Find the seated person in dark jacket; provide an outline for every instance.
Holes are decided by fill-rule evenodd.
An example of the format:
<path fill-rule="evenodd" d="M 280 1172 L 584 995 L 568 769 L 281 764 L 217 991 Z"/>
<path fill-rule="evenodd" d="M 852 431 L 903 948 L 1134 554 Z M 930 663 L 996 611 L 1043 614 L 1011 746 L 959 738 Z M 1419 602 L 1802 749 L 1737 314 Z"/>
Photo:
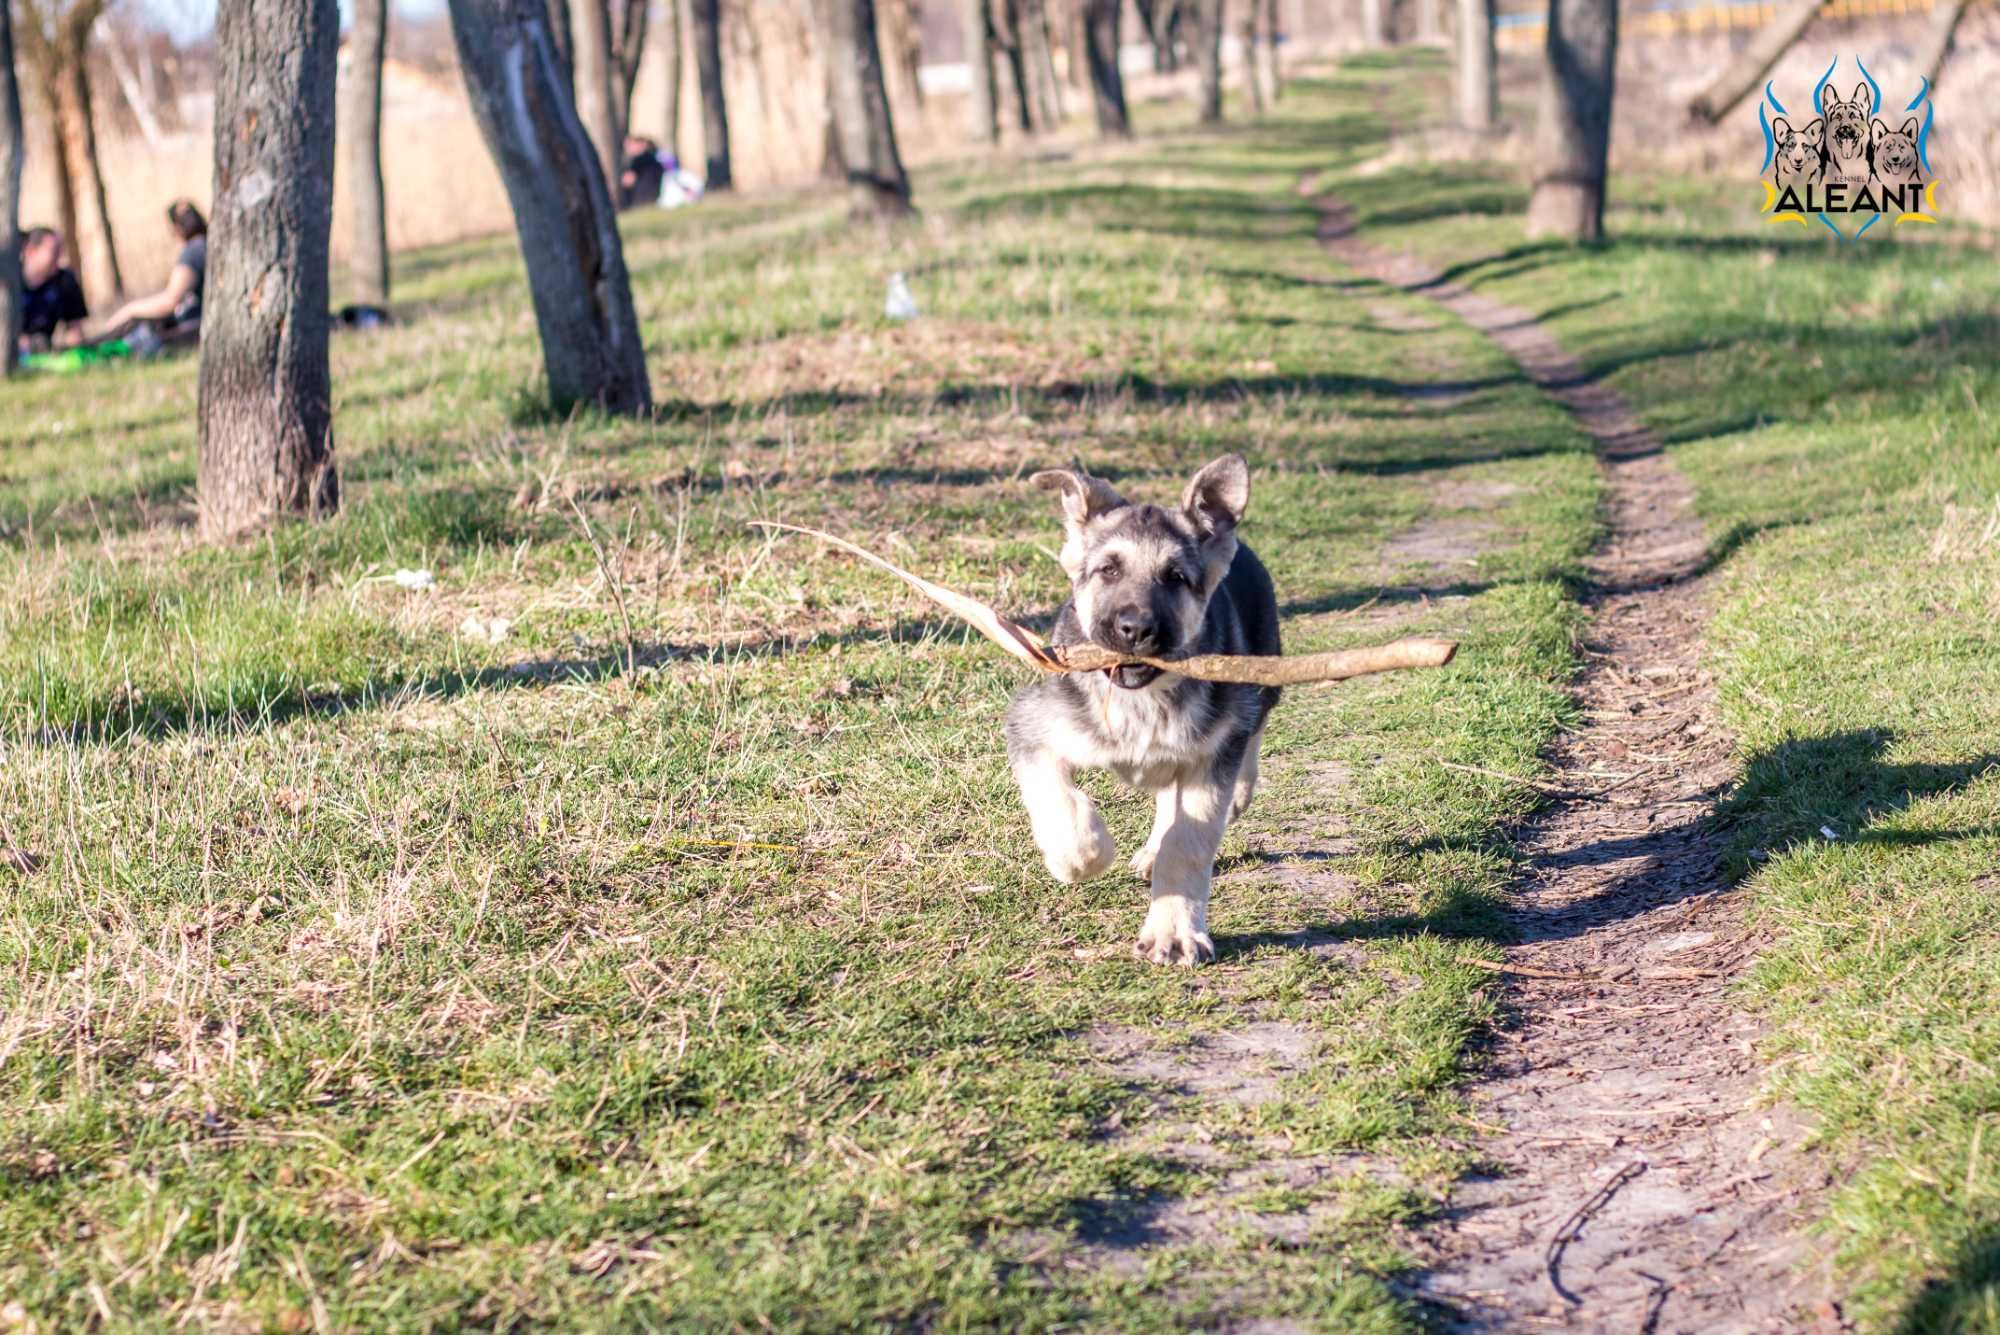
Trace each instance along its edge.
<path fill-rule="evenodd" d="M 73 271 L 63 265 L 64 243 L 61 234 L 47 227 L 33 227 L 26 232 L 20 250 L 23 301 L 20 346 L 21 353 L 72 346 L 81 341 L 88 310 L 80 283 Z"/>
<path fill-rule="evenodd" d="M 104 330 L 110 334 L 119 334 L 142 322 L 151 322 L 162 339 L 179 340 L 190 339 L 198 334 L 205 286 L 206 262 L 206 221 L 193 203 L 183 198 L 169 206 L 167 217 L 181 246 L 165 287 L 158 293 L 129 301 L 108 319 Z"/>
<path fill-rule="evenodd" d="M 627 135 L 623 145 L 626 162 L 615 192 L 619 208 L 625 209 L 643 205 L 653 205 L 659 202 L 663 182 L 669 167 L 657 144 L 649 139 Z"/>

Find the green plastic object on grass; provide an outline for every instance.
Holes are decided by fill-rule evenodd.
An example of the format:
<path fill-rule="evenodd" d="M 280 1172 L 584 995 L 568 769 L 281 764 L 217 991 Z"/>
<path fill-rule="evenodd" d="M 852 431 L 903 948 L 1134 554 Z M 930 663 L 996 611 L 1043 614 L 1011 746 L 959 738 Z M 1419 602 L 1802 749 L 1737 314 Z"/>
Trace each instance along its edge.
<path fill-rule="evenodd" d="M 101 343 L 86 345 L 45 353 L 29 354 L 21 359 L 21 366 L 35 371 L 63 374 L 75 373 L 109 362 L 128 359 L 134 355 L 132 348 L 124 339 L 112 339 Z"/>

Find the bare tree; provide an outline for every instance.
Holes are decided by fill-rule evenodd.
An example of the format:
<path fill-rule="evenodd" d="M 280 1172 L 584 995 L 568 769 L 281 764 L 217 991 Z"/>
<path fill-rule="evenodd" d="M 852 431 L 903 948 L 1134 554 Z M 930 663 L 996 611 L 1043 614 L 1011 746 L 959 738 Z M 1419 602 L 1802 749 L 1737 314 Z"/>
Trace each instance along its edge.
<path fill-rule="evenodd" d="M 1270 99 L 1274 104 L 1282 98 L 1283 84 L 1280 50 L 1281 25 L 1279 0 L 1263 0 L 1264 18 L 1264 34 Z"/>
<path fill-rule="evenodd" d="M 1059 81 L 1054 67 L 1050 33 L 1044 0 L 1016 0 L 1015 7 L 1017 40 L 1026 69 L 1029 91 L 1033 100 L 1033 119 L 1036 130 L 1047 131 L 1060 127 L 1064 116 Z"/>
<path fill-rule="evenodd" d="M 215 195 L 200 358 L 198 499 L 204 535 L 230 536 L 283 516 L 328 516 L 338 507 L 328 360 L 328 273 L 339 16 L 335 0 L 233 0 L 218 9 L 214 157 Z"/>
<path fill-rule="evenodd" d="M 382 72 L 387 30 L 387 0 L 352 0 L 352 18 L 349 38 L 350 60 L 345 127 L 351 214 L 351 265 L 359 301 L 370 306 L 387 306 L 390 280 L 381 148 Z"/>
<path fill-rule="evenodd" d="M 473 111 L 507 190 L 527 271 L 552 401 L 560 411 L 582 403 L 633 416 L 650 411 L 651 402 L 642 346 L 608 185 L 561 76 L 547 14 L 540 0 L 449 0 L 454 38 Z"/>
<path fill-rule="evenodd" d="M 1198 107 L 1200 121 L 1205 124 L 1219 123 L 1222 119 L 1222 69 L 1221 46 L 1225 17 L 1225 0 L 1194 0 L 1194 52 L 1199 75 Z"/>
<path fill-rule="evenodd" d="M 1969 0 L 1935 0 L 1933 11 L 1917 50 L 1916 67 L 1932 87 L 1937 84 L 1943 67 L 1953 47 L 1957 27 Z"/>
<path fill-rule="evenodd" d="M 815 0 L 827 70 L 832 119 L 846 171 L 852 216 L 896 217 L 911 212 L 909 182 L 900 159 L 883 75 L 873 0 Z"/>
<path fill-rule="evenodd" d="M 999 139 L 999 123 L 997 93 L 993 65 L 994 47 L 987 0 L 961 0 L 960 9 L 962 32 L 971 78 L 970 101 L 972 138 L 977 142 L 992 143 Z"/>
<path fill-rule="evenodd" d="M 1135 7 L 1153 50 L 1153 66 L 1156 73 L 1171 73 L 1179 68 L 1177 42 L 1181 8 L 1180 0 L 1134 0 Z"/>
<path fill-rule="evenodd" d="M 663 22 L 659 31 L 663 76 L 663 100 L 661 126 L 661 142 L 664 148 L 678 159 L 683 67 L 683 11 L 685 0 L 663 0 Z"/>
<path fill-rule="evenodd" d="M 1828 0 L 1790 0 L 1752 36 L 1749 42 L 1731 63 L 1690 103 L 1689 112 L 1692 119 L 1713 125 L 1752 92 L 1759 88 L 1770 70 L 1806 29 Z"/>
<path fill-rule="evenodd" d="M 721 23 L 720 0 L 689 0 L 689 18 L 692 26 L 698 79 L 702 104 L 704 140 L 706 156 L 706 189 L 712 191 L 729 189 L 732 185 L 731 163 L 721 53 Z"/>
<path fill-rule="evenodd" d="M 50 155 L 56 176 L 60 225 L 75 249 L 84 285 L 94 301 L 114 299 L 123 292 L 123 284 L 98 150 L 86 57 L 91 35 L 107 0 L 14 0 L 22 23 L 15 33 L 49 113 Z"/>
<path fill-rule="evenodd" d="M 549 15 L 551 36 L 555 49 L 563 87 L 571 89 L 573 53 L 570 0 L 547 0 Z"/>
<path fill-rule="evenodd" d="M 1260 0 L 1245 0 L 1238 21 L 1239 41 L 1243 50 L 1244 81 L 1254 114 L 1261 116 L 1266 110 L 1264 91 L 1259 76 L 1257 57 L 1257 16 Z"/>
<path fill-rule="evenodd" d="M 991 14 L 995 44 L 1005 58 L 1008 77 L 1007 86 L 1011 92 L 1018 128 L 1024 132 L 1032 132 L 1036 127 L 1035 100 L 1031 91 L 1027 60 L 1020 35 L 1021 23 L 1017 0 L 992 0 Z"/>
<path fill-rule="evenodd" d="M 1617 36 L 1617 0 L 1550 0 L 1544 51 L 1545 59 L 1535 150 L 1534 184 L 1527 215 L 1527 234 L 1590 242 L 1601 238 L 1613 100 Z"/>
<path fill-rule="evenodd" d="M 1498 122 L 1497 58 L 1495 44 L 1495 0 L 1458 0 L 1457 65 L 1456 96 L 1459 122 L 1464 128 L 1483 132 L 1493 129 Z"/>
<path fill-rule="evenodd" d="M 619 180 L 623 161 L 623 133 L 618 119 L 608 0 L 571 0 L 572 71 L 575 105 L 597 153 L 600 168 L 607 182 Z"/>
<path fill-rule="evenodd" d="M 15 365 L 22 312 L 18 219 L 24 152 L 23 119 L 16 75 L 9 3 L 0 0 L 0 379 L 10 374 Z"/>
<path fill-rule="evenodd" d="M 621 134 L 629 131 L 632 124 L 632 98 L 645 51 L 649 27 L 650 0 L 613 0 L 610 11 L 614 108 Z"/>
<path fill-rule="evenodd" d="M 1085 41 L 1098 128 L 1104 137 L 1128 137 L 1131 130 L 1119 63 L 1121 0 L 1084 0 Z"/>
<path fill-rule="evenodd" d="M 1361 0 L 1360 12 L 1361 20 L 1361 40 L 1365 46 L 1374 47 L 1391 45 L 1394 39 L 1393 26 L 1393 0 Z"/>

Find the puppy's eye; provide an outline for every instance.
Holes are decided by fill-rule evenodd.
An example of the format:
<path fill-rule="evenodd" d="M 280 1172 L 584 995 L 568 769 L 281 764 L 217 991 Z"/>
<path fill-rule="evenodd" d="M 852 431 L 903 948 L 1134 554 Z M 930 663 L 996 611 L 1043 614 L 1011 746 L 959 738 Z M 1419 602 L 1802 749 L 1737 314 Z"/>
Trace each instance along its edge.
<path fill-rule="evenodd" d="M 1104 561 L 1097 568 L 1095 573 L 1098 579 L 1109 581 L 1118 579 L 1122 573 L 1122 568 L 1118 560 L 1112 558 Z"/>
<path fill-rule="evenodd" d="M 1178 587 L 1186 583 L 1186 579 L 1183 573 L 1178 567 L 1168 566 L 1161 571 L 1160 582 L 1164 585 L 1170 587 Z"/>

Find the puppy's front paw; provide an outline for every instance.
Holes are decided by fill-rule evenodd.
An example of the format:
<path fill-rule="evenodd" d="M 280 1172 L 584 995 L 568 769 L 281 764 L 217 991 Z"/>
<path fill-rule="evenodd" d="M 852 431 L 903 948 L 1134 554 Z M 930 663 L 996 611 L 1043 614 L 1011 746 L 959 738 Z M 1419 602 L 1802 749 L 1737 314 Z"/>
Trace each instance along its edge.
<path fill-rule="evenodd" d="M 1042 850 L 1047 867 L 1053 877 L 1064 884 L 1073 884 L 1096 877 L 1108 869 L 1116 858 L 1115 844 L 1097 811 L 1091 809 L 1085 818 L 1078 821 L 1071 839 L 1043 846 Z"/>
<path fill-rule="evenodd" d="M 1162 965 L 1175 964 L 1188 968 L 1215 959 L 1215 946 L 1190 902 L 1177 896 L 1154 899 L 1135 947 L 1135 953 L 1143 960 Z"/>
<path fill-rule="evenodd" d="M 1157 844 L 1149 842 L 1133 855 L 1129 863 L 1130 868 L 1142 879 L 1150 881 L 1158 850 Z"/>

